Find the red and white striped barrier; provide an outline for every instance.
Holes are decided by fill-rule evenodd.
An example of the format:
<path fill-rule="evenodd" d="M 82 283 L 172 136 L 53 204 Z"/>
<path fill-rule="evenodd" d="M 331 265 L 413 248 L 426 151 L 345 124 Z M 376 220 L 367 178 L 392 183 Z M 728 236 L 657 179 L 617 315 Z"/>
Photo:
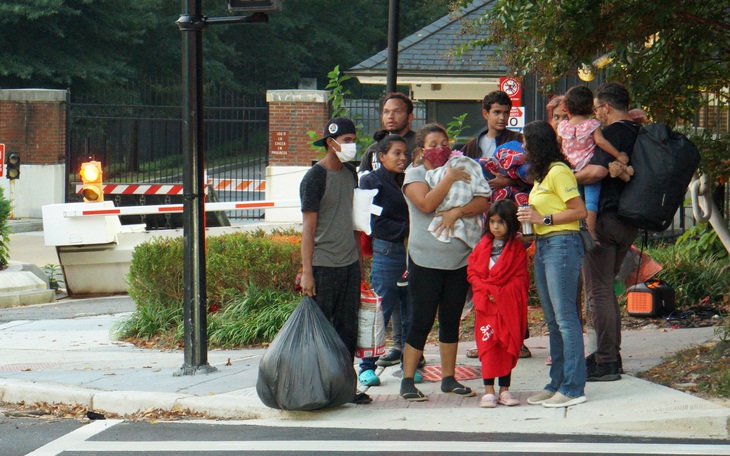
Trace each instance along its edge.
<path fill-rule="evenodd" d="M 148 206 L 129 206 L 121 207 L 93 209 L 93 203 L 88 205 L 89 209 L 68 209 L 63 211 L 64 217 L 127 215 L 161 214 L 168 213 L 178 213 L 183 212 L 183 204 Z M 226 202 L 206 203 L 204 206 L 206 212 L 219 211 L 246 210 L 280 208 L 297 208 L 301 206 L 299 200 L 282 200 L 280 201 L 261 201 L 239 202 Z"/>
<path fill-rule="evenodd" d="M 178 195 L 183 193 L 183 185 L 179 184 L 103 184 L 103 193 L 106 195 Z M 76 193 L 81 193 L 84 184 L 76 184 Z"/>
<path fill-rule="evenodd" d="M 216 191 L 254 191 L 263 192 L 266 188 L 266 180 L 251 180 L 229 179 L 210 179 L 209 182 Z"/>
<path fill-rule="evenodd" d="M 103 193 L 106 195 L 179 195 L 183 193 L 183 184 L 116 184 L 110 183 L 103 185 Z M 217 191 L 234 191 L 241 192 L 245 191 L 264 192 L 266 187 L 266 180 L 260 180 L 220 179 L 211 179 L 207 182 Z M 75 184 L 76 193 L 80 194 L 84 184 Z M 206 185 L 205 192 L 209 189 Z"/>

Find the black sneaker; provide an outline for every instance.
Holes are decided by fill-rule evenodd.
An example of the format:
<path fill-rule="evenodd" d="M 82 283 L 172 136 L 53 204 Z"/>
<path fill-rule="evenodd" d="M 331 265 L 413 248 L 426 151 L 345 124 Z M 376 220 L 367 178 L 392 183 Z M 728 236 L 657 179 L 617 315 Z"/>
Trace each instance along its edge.
<path fill-rule="evenodd" d="M 587 373 L 586 381 L 591 382 L 604 381 L 616 381 L 621 379 L 618 368 L 618 362 L 612 362 L 610 363 L 596 363 L 594 368 Z"/>
<path fill-rule="evenodd" d="M 619 352 L 617 355 L 618 373 L 621 374 L 625 374 L 625 372 L 623 369 L 621 354 Z"/>
<path fill-rule="evenodd" d="M 386 354 L 382 356 L 376 361 L 376 365 L 383 367 L 385 367 L 400 364 L 401 361 L 402 351 L 394 347 L 393 346 Z"/>
<path fill-rule="evenodd" d="M 371 397 L 365 393 L 359 392 L 357 392 L 355 396 L 351 402 L 358 405 L 363 405 L 372 403 L 373 401 Z"/>
<path fill-rule="evenodd" d="M 586 369 L 587 376 L 590 376 L 593 370 L 595 370 L 596 362 L 596 358 L 595 353 L 592 353 L 585 359 Z"/>
<path fill-rule="evenodd" d="M 408 277 L 409 273 L 407 269 L 406 269 L 402 275 L 397 281 L 397 286 L 402 287 L 407 287 L 408 285 Z"/>

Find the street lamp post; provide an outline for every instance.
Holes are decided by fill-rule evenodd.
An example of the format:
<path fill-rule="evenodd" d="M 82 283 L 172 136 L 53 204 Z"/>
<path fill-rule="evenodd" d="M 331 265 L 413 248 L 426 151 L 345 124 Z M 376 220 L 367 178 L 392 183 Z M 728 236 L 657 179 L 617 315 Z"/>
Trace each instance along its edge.
<path fill-rule="evenodd" d="M 183 11 L 177 23 L 182 34 L 182 65 L 183 99 L 182 126 L 183 167 L 184 273 L 183 277 L 184 285 L 184 364 L 175 375 L 190 375 L 213 372 L 217 369 L 209 365 L 207 359 L 207 308 L 205 255 L 204 204 L 204 163 L 202 36 L 205 25 L 205 19 L 202 14 L 201 0 L 184 0 Z"/>
<path fill-rule="evenodd" d="M 182 13 L 177 23 L 182 35 L 182 68 L 183 100 L 182 126 L 183 180 L 184 290 L 183 307 L 184 331 L 184 364 L 174 375 L 176 376 L 215 372 L 216 368 L 209 365 L 207 359 L 207 304 L 206 281 L 204 176 L 204 143 L 202 34 L 207 25 L 254 23 L 268 23 L 268 15 L 263 11 L 277 11 L 280 7 L 280 0 L 230 0 L 229 7 L 232 11 L 250 12 L 250 16 L 207 18 L 202 13 L 201 0 L 182 0 Z"/>
<path fill-rule="evenodd" d="M 395 92 L 397 85 L 398 46 L 399 24 L 399 12 L 400 0 L 389 0 L 388 42 L 387 65 L 386 93 Z"/>

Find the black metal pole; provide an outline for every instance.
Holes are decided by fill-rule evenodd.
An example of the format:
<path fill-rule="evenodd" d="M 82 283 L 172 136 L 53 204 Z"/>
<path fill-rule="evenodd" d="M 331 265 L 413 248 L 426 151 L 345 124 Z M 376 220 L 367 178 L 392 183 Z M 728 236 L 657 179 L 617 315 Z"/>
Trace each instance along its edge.
<path fill-rule="evenodd" d="M 397 81 L 398 49 L 399 21 L 399 10 L 400 0 L 389 0 L 388 45 L 386 91 L 387 93 L 396 91 Z"/>
<path fill-rule="evenodd" d="M 183 157 L 184 229 L 184 364 L 175 375 L 193 375 L 199 373 L 207 373 L 217 370 L 207 363 L 207 309 L 205 256 L 204 155 L 203 122 L 202 34 L 205 27 L 205 19 L 202 14 L 201 0 L 182 0 L 183 11 L 177 23 L 182 34 L 182 69 L 183 91 L 182 134 Z"/>

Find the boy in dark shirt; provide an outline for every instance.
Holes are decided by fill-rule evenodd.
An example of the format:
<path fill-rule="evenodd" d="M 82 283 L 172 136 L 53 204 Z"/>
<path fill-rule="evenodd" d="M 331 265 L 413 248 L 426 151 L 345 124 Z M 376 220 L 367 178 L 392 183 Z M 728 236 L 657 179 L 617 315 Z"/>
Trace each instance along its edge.
<path fill-rule="evenodd" d="M 303 214 L 303 226 L 301 250 L 302 256 L 302 272 L 301 285 L 303 294 L 314 298 L 339 335 L 354 358 L 356 348 L 358 325 L 358 311 L 360 299 L 361 264 L 359 234 L 353 230 L 353 212 L 352 205 L 354 189 L 358 184 L 355 169 L 348 162 L 356 157 L 356 129 L 354 123 L 346 118 L 338 117 L 329 121 L 324 128 L 324 136 L 313 145 L 326 147 L 326 156 L 315 164 L 305 175 L 300 186 L 301 209 Z M 353 402 L 360 404 L 372 402 L 369 396 L 363 393 L 356 393 Z"/>

